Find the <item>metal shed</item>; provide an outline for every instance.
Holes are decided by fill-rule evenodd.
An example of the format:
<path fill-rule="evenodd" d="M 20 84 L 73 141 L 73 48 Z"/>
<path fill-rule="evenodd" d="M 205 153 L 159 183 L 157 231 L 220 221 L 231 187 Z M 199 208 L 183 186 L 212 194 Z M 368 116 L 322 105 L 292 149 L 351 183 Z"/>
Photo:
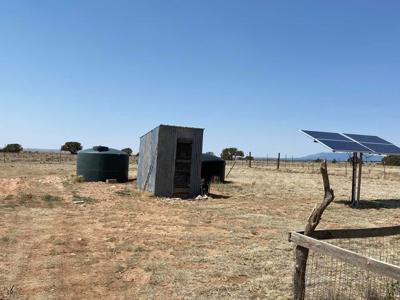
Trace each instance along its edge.
<path fill-rule="evenodd" d="M 201 164 L 203 133 L 204 129 L 164 125 L 160 125 L 141 137 L 140 142 L 137 181 L 137 188 L 141 190 L 145 190 L 150 192 L 157 196 L 161 196 L 170 197 L 174 196 L 183 198 L 188 197 L 192 197 L 201 193 Z"/>

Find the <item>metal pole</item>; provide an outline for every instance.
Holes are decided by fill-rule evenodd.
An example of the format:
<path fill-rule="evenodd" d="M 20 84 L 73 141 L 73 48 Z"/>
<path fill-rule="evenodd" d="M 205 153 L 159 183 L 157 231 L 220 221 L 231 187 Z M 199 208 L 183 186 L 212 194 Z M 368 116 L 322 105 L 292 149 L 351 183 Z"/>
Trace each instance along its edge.
<path fill-rule="evenodd" d="M 351 206 L 353 206 L 353 208 L 356 204 L 356 186 L 357 168 L 357 152 L 354 152 L 353 155 L 353 159 L 352 164 L 353 168 L 352 177 L 352 189 L 351 202 Z"/>
<path fill-rule="evenodd" d="M 363 157 L 363 153 L 359 153 L 359 165 L 358 182 L 357 200 L 357 205 L 359 204 L 361 191 L 362 173 Z"/>

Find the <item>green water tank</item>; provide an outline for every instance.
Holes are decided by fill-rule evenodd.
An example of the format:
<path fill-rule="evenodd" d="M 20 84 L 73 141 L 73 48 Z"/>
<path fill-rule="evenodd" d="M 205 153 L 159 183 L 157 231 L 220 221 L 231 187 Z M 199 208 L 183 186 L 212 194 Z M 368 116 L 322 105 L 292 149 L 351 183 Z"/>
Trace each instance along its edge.
<path fill-rule="evenodd" d="M 129 156 L 124 152 L 103 146 L 95 146 L 95 147 L 78 152 L 77 163 L 77 175 L 83 177 L 85 181 L 105 181 L 108 179 L 114 179 L 120 182 L 124 182 L 128 181 Z"/>

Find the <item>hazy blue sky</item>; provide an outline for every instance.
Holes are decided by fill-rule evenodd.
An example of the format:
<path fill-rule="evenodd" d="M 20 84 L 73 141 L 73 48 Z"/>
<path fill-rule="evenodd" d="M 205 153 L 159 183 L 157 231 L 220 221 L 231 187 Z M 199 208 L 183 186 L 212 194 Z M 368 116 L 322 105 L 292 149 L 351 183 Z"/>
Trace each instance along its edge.
<path fill-rule="evenodd" d="M 204 150 L 219 153 L 224 146 L 236 146 L 257 156 L 274 155 L 279 151 L 290 156 L 323 151 L 323 147 L 313 143 L 297 131 L 302 128 L 346 132 L 378 134 L 400 145 L 400 1 L 231 1 L 146 0 L 142 1 L 39 1 L 0 1 L 0 144 L 19 142 L 25 147 L 57 148 L 66 140 L 78 140 L 86 147 L 102 144 L 117 148 L 130 146 L 137 152 L 140 136 L 159 124 L 171 124 L 205 128 Z"/>

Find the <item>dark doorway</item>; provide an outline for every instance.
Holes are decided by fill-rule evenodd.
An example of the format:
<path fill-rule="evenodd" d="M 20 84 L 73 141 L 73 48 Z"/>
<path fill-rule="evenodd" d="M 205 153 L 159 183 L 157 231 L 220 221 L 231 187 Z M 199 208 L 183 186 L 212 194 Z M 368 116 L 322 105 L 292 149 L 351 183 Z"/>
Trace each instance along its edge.
<path fill-rule="evenodd" d="M 176 157 L 175 164 L 174 187 L 174 196 L 182 198 L 186 198 L 190 193 L 190 179 L 191 175 L 192 153 L 192 139 L 177 139 Z"/>

